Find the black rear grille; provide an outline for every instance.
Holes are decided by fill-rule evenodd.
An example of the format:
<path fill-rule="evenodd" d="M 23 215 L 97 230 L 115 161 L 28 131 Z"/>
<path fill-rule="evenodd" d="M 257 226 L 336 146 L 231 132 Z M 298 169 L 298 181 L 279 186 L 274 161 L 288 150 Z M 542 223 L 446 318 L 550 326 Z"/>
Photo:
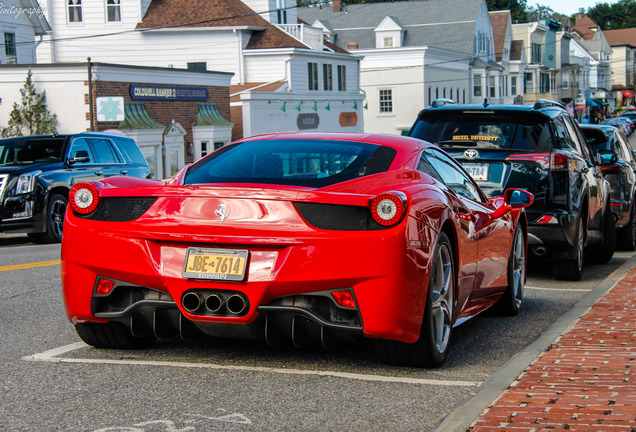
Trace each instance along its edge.
<path fill-rule="evenodd" d="M 131 221 L 138 218 L 146 212 L 152 205 L 156 201 L 157 197 L 106 197 L 101 199 L 100 205 L 96 211 L 87 215 L 82 215 L 75 213 L 75 215 L 86 219 L 114 222 L 124 222 Z"/>
<path fill-rule="evenodd" d="M 311 225 L 319 229 L 339 231 L 359 231 L 380 230 L 389 228 L 376 223 L 372 218 L 368 207 L 358 206 L 300 202 L 295 202 L 294 204 L 304 219 Z"/>

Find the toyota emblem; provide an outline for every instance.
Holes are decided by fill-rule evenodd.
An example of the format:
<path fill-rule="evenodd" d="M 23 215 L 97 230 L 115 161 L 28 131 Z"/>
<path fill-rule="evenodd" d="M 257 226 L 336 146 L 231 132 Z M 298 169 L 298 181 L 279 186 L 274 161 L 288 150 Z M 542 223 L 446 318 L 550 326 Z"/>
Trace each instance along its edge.
<path fill-rule="evenodd" d="M 478 151 L 473 149 L 465 150 L 463 154 L 466 159 L 470 159 L 471 160 L 479 158 L 479 153 Z"/>

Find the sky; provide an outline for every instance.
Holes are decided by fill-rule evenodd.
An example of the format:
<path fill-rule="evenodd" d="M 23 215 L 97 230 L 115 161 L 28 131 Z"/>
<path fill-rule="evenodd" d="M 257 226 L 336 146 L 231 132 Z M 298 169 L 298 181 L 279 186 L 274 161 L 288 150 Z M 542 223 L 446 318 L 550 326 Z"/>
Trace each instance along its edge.
<path fill-rule="evenodd" d="M 586 10 L 592 6 L 593 7 L 600 3 L 606 3 L 613 4 L 617 2 L 617 0 L 605 0 L 601 1 L 595 0 L 527 0 L 527 6 L 535 7 L 539 4 L 550 7 L 554 11 L 569 16 L 578 12 L 580 7 Z"/>

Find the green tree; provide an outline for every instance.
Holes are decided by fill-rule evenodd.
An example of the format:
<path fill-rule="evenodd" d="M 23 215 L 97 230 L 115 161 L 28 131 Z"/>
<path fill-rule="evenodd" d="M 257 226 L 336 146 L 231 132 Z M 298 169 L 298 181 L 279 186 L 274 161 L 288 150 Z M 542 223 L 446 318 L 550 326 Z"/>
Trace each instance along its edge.
<path fill-rule="evenodd" d="M 527 0 L 485 0 L 489 11 L 509 10 L 511 14 L 511 18 L 513 22 L 527 22 L 528 18 L 527 11 Z"/>
<path fill-rule="evenodd" d="M 38 93 L 33 82 L 31 69 L 29 69 L 25 83 L 20 91 L 22 100 L 19 106 L 15 101 L 13 106 L 7 126 L 2 129 L 0 133 L 2 137 L 25 136 L 45 134 L 54 132 L 57 125 L 57 119 L 56 115 L 49 112 L 46 104 L 46 96 L 45 91 Z"/>
<path fill-rule="evenodd" d="M 636 0 L 620 0 L 614 4 L 600 3 L 593 7 L 587 10 L 586 15 L 596 23 L 604 30 L 632 28 L 636 26 Z"/>

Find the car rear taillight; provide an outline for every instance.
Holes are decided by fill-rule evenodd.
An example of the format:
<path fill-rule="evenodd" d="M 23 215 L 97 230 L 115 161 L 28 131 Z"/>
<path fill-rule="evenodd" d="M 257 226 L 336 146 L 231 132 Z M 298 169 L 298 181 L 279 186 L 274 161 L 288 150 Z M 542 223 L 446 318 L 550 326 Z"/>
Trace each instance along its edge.
<path fill-rule="evenodd" d="M 331 294 L 334 299 L 339 306 L 347 308 L 356 308 L 356 304 L 352 294 L 350 290 L 342 290 L 338 291 L 332 291 Z"/>
<path fill-rule="evenodd" d="M 602 174 L 605 175 L 611 174 L 614 175 L 619 175 L 623 173 L 623 169 L 618 165 L 600 165 L 599 167 Z"/>
<path fill-rule="evenodd" d="M 383 226 L 393 226 L 398 224 L 403 218 L 406 212 L 408 200 L 405 194 L 401 192 L 390 191 L 376 196 L 371 202 L 370 209 L 373 219 L 379 224 Z"/>
<path fill-rule="evenodd" d="M 69 203 L 73 211 L 80 214 L 88 214 L 94 211 L 99 204 L 99 193 L 96 187 L 90 183 L 78 183 L 73 187 L 69 193 Z"/>
<path fill-rule="evenodd" d="M 566 153 L 553 152 L 549 153 L 527 153 L 513 154 L 505 159 L 509 161 L 528 161 L 540 164 L 543 169 L 560 170 L 567 170 L 570 159 Z"/>

